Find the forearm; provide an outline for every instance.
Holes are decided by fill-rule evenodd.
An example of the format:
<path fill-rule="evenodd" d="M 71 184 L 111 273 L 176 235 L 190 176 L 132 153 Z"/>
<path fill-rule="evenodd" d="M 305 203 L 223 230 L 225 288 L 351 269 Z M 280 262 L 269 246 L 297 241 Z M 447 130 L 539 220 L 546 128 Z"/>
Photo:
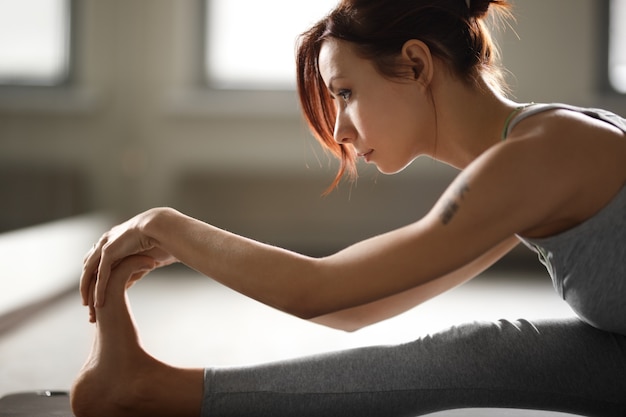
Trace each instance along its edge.
<path fill-rule="evenodd" d="M 154 240 L 155 245 L 175 257 L 181 262 L 230 288 L 265 304 L 299 317 L 308 318 L 313 298 L 315 283 L 318 278 L 317 271 L 318 260 L 231 233 L 184 215 L 172 209 L 155 209 L 143 226 L 143 232 Z"/>
<path fill-rule="evenodd" d="M 497 245 L 482 256 L 458 269 L 450 273 L 404 292 L 366 304 L 313 318 L 309 321 L 330 327 L 346 331 L 355 331 L 367 326 L 389 319 L 405 312 L 477 276 L 488 268 L 519 244 L 519 240 L 514 236 Z"/>
<path fill-rule="evenodd" d="M 395 296 L 417 288 L 445 276 L 478 258 L 490 249 L 481 250 L 480 246 L 469 246 L 428 223 L 416 223 L 358 243 L 329 257 L 316 259 L 242 237 L 209 225 L 170 209 L 156 209 L 143 221 L 142 233 L 152 240 L 151 245 L 165 251 L 192 268 L 245 295 L 290 314 L 309 319 L 369 304 Z"/>
<path fill-rule="evenodd" d="M 411 242 L 415 226 L 372 238 L 354 245 L 327 258 L 315 259 L 239 236 L 184 215 L 172 209 L 154 209 L 146 219 L 142 232 L 153 240 L 153 245 L 170 254 L 185 264 L 230 288 L 265 304 L 299 317 L 309 319 L 368 304 L 404 292 L 440 275 L 432 272 L 434 263 L 419 241 L 416 247 Z M 424 253 L 431 263 L 418 262 L 419 268 L 414 267 L 415 254 Z"/>

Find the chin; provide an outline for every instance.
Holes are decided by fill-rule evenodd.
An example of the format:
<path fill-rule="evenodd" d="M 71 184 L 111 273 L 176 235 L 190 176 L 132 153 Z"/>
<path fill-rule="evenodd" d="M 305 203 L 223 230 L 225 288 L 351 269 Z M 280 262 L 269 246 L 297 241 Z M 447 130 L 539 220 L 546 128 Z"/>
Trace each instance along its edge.
<path fill-rule="evenodd" d="M 399 165 L 384 166 L 386 165 L 376 164 L 376 166 L 379 172 L 386 175 L 391 175 L 396 174 L 402 171 L 410 165 L 413 160 L 412 160 L 407 163 L 403 165 L 397 166 Z"/>

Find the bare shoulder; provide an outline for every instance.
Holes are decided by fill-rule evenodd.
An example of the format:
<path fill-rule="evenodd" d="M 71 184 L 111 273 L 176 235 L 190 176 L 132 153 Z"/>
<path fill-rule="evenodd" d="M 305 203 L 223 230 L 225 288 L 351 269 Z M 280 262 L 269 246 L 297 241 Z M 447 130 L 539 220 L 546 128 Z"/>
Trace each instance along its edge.
<path fill-rule="evenodd" d="M 465 169 L 437 203 L 436 210 L 443 224 L 449 224 L 463 204 L 466 215 L 471 216 L 474 222 L 502 221 L 514 233 L 530 236 L 539 236 L 557 233 L 583 221 L 601 208 L 616 194 L 626 181 L 626 138 L 623 132 L 607 123 L 573 112 L 557 110 L 534 116 L 520 123 L 508 140 L 490 148 Z"/>
<path fill-rule="evenodd" d="M 536 121 L 529 117 L 525 133 L 522 128 L 518 141 L 521 147 L 528 147 L 527 158 L 532 158 L 534 154 L 541 155 L 543 164 L 536 169 L 542 177 L 537 179 L 550 194 L 542 193 L 539 197 L 552 198 L 554 203 L 553 210 L 543 224 L 527 232 L 527 236 L 544 236 L 560 232 L 576 225 L 592 216 L 608 203 L 626 183 L 626 133 L 611 124 L 577 112 L 566 110 L 555 110 L 538 115 Z M 513 138 L 512 145 L 517 141 Z"/>

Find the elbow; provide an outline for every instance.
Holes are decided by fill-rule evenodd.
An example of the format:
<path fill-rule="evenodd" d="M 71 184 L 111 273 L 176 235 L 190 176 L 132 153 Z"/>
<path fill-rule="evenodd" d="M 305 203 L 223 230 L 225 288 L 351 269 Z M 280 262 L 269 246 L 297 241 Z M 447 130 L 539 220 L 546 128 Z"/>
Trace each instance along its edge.
<path fill-rule="evenodd" d="M 377 322 L 378 321 L 364 310 L 360 308 L 348 308 L 334 307 L 327 303 L 316 291 L 306 293 L 302 293 L 299 297 L 295 297 L 289 305 L 279 309 L 284 312 L 303 320 L 346 332 L 350 333 L 355 332 Z"/>
<path fill-rule="evenodd" d="M 340 311 L 339 313 L 313 317 L 307 320 L 314 323 L 337 330 L 339 330 L 348 333 L 352 333 L 360 330 L 373 323 L 363 321 L 351 316 L 343 314 Z"/>
<path fill-rule="evenodd" d="M 335 295 L 324 286 L 325 279 L 320 278 L 327 274 L 322 272 L 323 268 L 320 259 L 310 259 L 309 268 L 305 269 L 299 271 L 299 280 L 289 287 L 289 293 L 280 297 L 282 304 L 279 309 L 289 314 L 304 320 L 312 320 L 318 317 L 332 313 L 338 309 L 334 305 L 337 301 Z"/>
<path fill-rule="evenodd" d="M 373 323 L 370 316 L 364 313 L 358 308 L 343 308 L 329 305 L 319 294 L 312 293 L 298 303 L 297 310 L 294 314 L 301 319 L 331 328 L 349 333 L 355 332 Z"/>
<path fill-rule="evenodd" d="M 330 317 L 334 316 L 335 309 L 329 308 L 327 307 L 319 295 L 314 292 L 304 292 L 297 297 L 294 297 L 288 305 L 283 306 L 280 310 L 291 315 L 303 320 L 325 324 L 320 322 L 320 320 L 326 317 Z"/>
<path fill-rule="evenodd" d="M 300 319 L 309 321 L 313 321 L 322 316 L 324 316 L 329 313 L 323 309 L 316 303 L 310 300 L 301 300 L 295 303 L 283 310 L 283 311 Z"/>
<path fill-rule="evenodd" d="M 324 279 L 324 277 L 334 276 L 337 274 L 327 272 L 323 259 L 317 259 L 312 263 L 313 269 L 309 274 L 301 274 L 302 277 L 307 277 L 311 279 L 303 279 L 298 286 L 292 288 L 291 296 L 281 299 L 288 302 L 279 309 L 298 318 L 331 328 L 347 332 L 355 332 L 372 323 L 365 315 L 354 312 L 352 306 L 347 305 L 343 292 L 337 290 L 337 286 L 332 279 Z"/>
<path fill-rule="evenodd" d="M 352 322 L 339 321 L 335 323 L 328 323 L 323 325 L 347 333 L 352 333 L 356 332 L 367 326 Z M 322 324 L 324 323 L 319 323 Z"/>

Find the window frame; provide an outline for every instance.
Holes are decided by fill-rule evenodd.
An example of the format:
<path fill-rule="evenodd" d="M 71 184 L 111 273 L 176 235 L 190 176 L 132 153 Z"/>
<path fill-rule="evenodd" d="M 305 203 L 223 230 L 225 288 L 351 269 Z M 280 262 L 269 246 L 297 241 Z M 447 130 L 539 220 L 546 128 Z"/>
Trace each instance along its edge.
<path fill-rule="evenodd" d="M 246 88 L 218 87 L 212 83 L 205 69 L 205 60 L 208 49 L 207 38 L 208 22 L 206 18 L 210 0 L 200 0 L 194 3 L 194 7 L 197 12 L 195 18 L 195 25 L 192 36 L 195 44 L 193 48 L 196 52 L 191 60 L 191 84 L 186 84 L 170 93 L 168 110 L 173 114 L 181 116 L 220 118 L 242 117 L 253 118 L 270 118 L 284 120 L 292 120 L 301 116 L 300 104 L 295 89 L 273 89 L 269 87 Z"/>
<path fill-rule="evenodd" d="M 75 0 L 66 0 L 66 10 L 68 18 L 67 37 L 67 69 L 58 79 L 47 82 L 44 81 L 38 82 L 32 79 L 24 78 L 16 78 L 8 80 L 4 80 L 0 77 L 0 89 L 4 94 L 8 93 L 23 92 L 33 92 L 54 90 L 65 89 L 72 85 L 75 79 L 77 58 L 76 60 L 76 20 L 78 4 L 79 2 Z"/>
<path fill-rule="evenodd" d="M 600 48 L 600 66 L 599 71 L 601 75 L 599 81 L 600 89 L 602 93 L 611 97 L 617 97 L 621 98 L 626 97 L 626 92 L 620 92 L 613 84 L 610 77 L 611 31 L 611 18 L 610 14 L 611 10 L 611 4 L 613 0 L 604 0 L 599 2 L 601 9 L 600 13 L 599 26 L 601 29 L 599 39 L 600 43 L 604 47 Z"/>
<path fill-rule="evenodd" d="M 269 81 L 260 81 L 259 84 L 252 80 L 232 81 L 220 81 L 218 75 L 216 80 L 212 79 L 208 66 L 209 56 L 211 52 L 209 42 L 209 10 L 211 6 L 211 2 L 220 0 L 201 0 L 200 14 L 202 21 L 200 25 L 202 35 L 201 44 L 201 58 L 198 69 L 204 84 L 215 90 L 231 91 L 235 91 L 288 92 L 292 92 L 297 89 L 296 82 L 288 82 L 280 80 Z M 337 0 L 332 0 L 330 8 Z M 301 32 L 307 29 L 307 27 L 302 27 Z M 316 23 L 312 20 L 311 24 Z"/>

